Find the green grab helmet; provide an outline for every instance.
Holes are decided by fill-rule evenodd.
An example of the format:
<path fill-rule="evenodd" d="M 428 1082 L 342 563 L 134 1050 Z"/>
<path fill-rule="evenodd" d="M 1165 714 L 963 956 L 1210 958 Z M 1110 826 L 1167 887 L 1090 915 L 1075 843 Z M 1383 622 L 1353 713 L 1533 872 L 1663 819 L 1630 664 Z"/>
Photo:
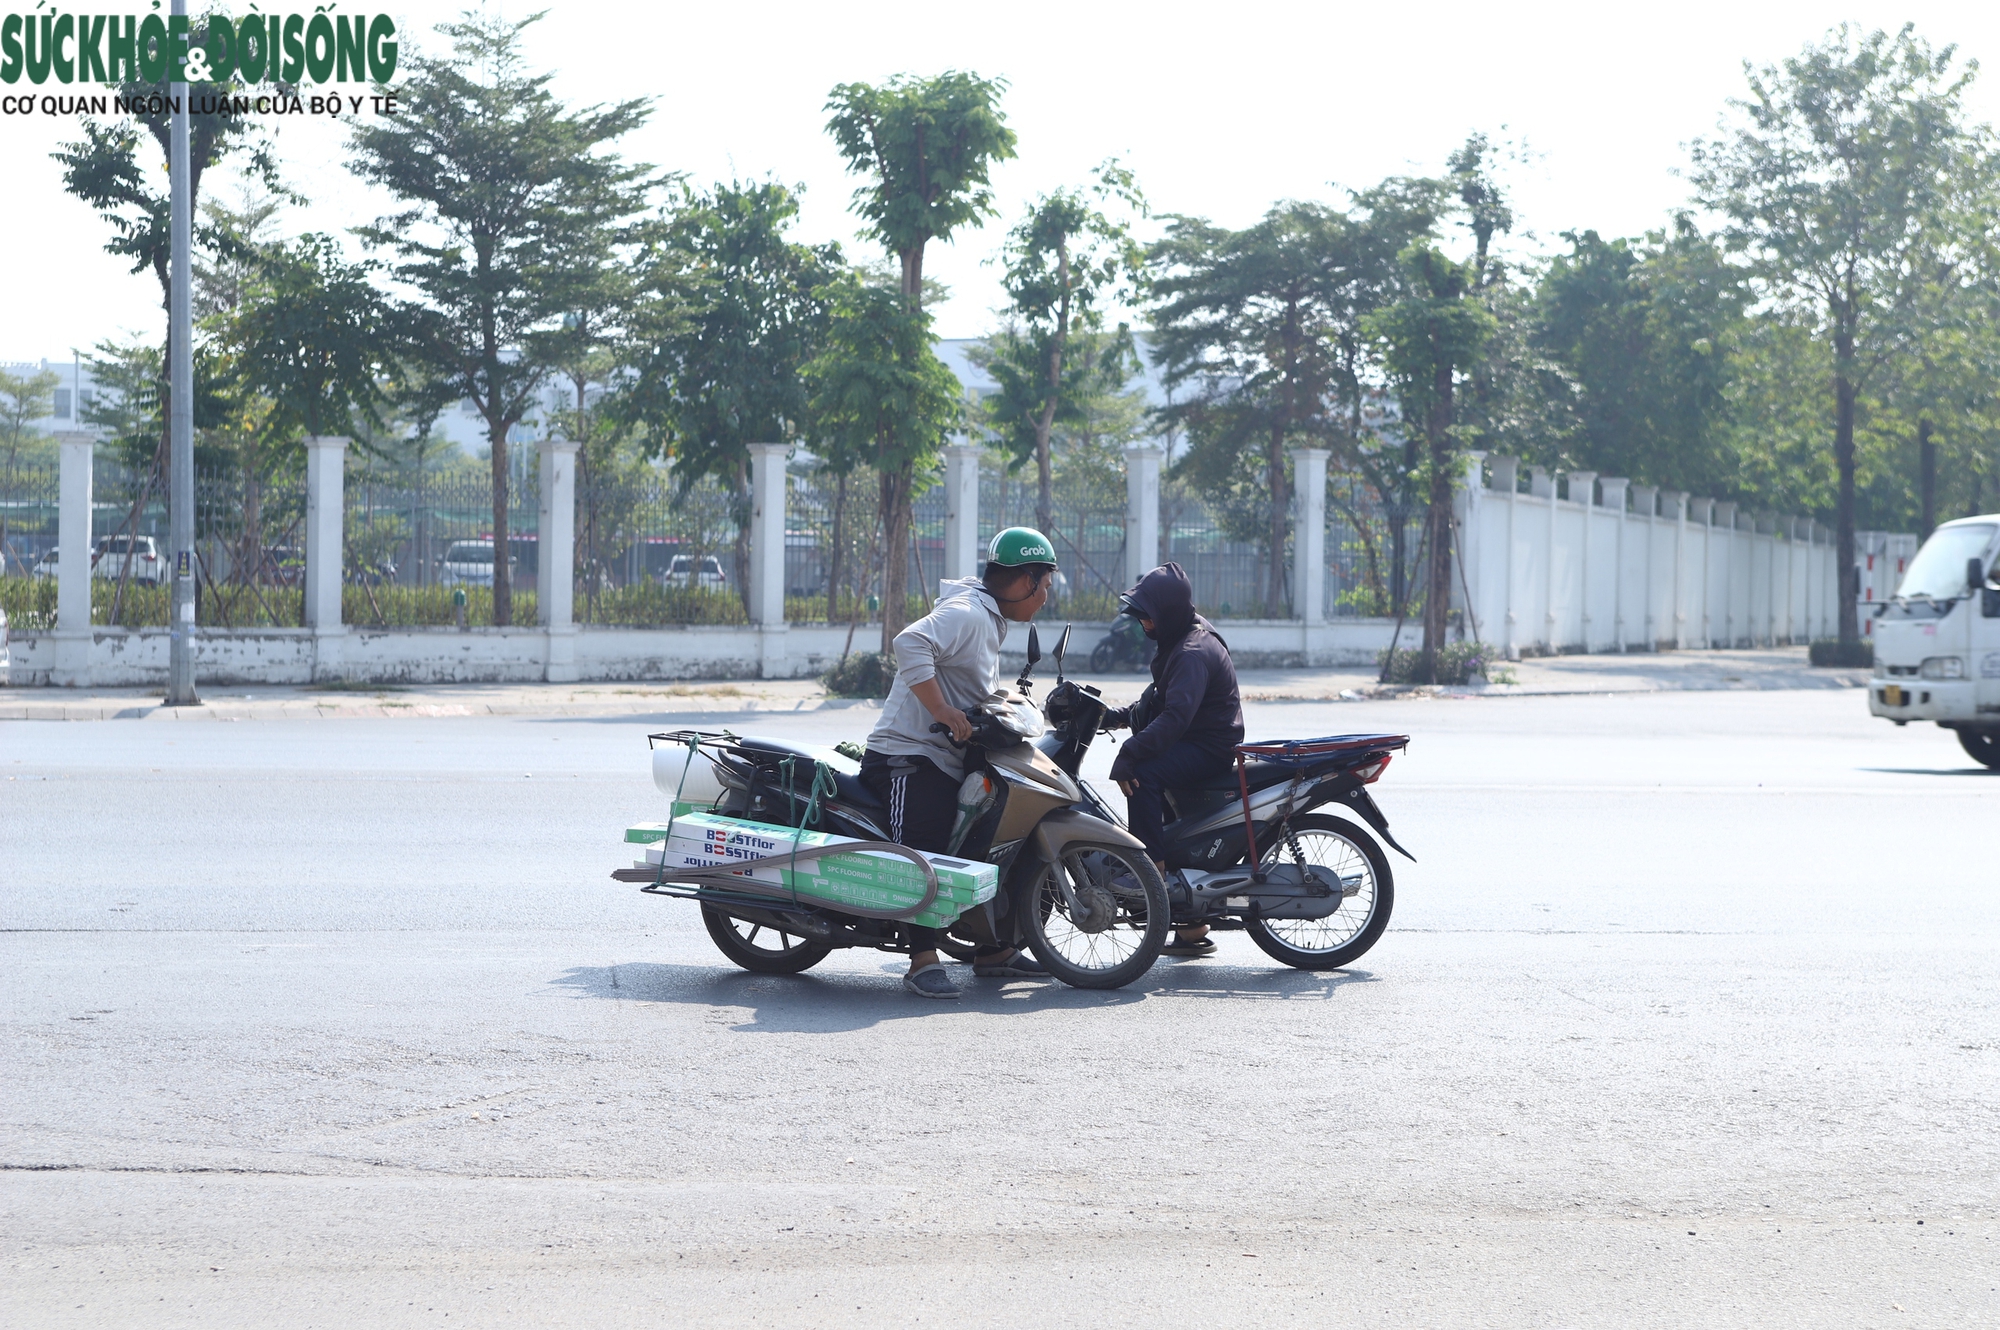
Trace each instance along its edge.
<path fill-rule="evenodd" d="M 989 548 L 988 562 L 1003 567 L 1012 568 L 1043 565 L 1053 568 L 1058 565 L 1052 542 L 1041 533 L 1031 528 L 1016 526 L 999 531 L 991 542 Z"/>

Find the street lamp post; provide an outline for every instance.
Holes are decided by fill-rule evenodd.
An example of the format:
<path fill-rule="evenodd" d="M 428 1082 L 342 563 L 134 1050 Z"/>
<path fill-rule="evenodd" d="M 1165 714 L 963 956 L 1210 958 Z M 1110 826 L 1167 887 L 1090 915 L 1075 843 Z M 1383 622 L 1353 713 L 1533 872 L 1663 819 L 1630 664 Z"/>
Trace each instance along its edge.
<path fill-rule="evenodd" d="M 171 706 L 199 705 L 194 676 L 195 594 L 194 567 L 194 489 L 192 439 L 191 252 L 191 174 L 188 84 L 182 79 L 169 84 L 173 107 L 170 143 L 171 218 L 171 258 L 169 302 L 170 382 L 169 442 L 170 448 L 170 545 L 173 563 L 169 673 L 165 702 Z M 185 32 L 186 0 L 172 0 L 171 13 L 182 21 L 171 26 L 174 31 Z M 184 74 L 185 47 L 169 52 L 175 74 Z"/>

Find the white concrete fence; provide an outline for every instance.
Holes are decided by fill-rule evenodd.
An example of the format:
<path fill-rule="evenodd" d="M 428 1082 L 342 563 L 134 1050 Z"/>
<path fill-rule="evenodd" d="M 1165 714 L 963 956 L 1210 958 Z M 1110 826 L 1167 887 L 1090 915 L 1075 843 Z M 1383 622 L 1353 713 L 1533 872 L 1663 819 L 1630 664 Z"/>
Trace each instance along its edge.
<path fill-rule="evenodd" d="M 1492 489 L 1477 457 L 1457 498 L 1462 558 L 1454 599 L 1465 631 L 1509 651 L 1620 650 L 1796 641 L 1833 632 L 1834 565 L 1825 534 L 1802 519 L 1751 518 L 1728 505 L 1633 486 L 1584 473 L 1569 477 L 1571 500 L 1556 497 L 1556 477 L 1537 470 L 1532 494 L 1515 494 L 1513 459 L 1491 458 Z M 344 438 L 309 439 L 303 627 L 199 630 L 197 680 L 224 685 L 352 681 L 416 683 L 808 677 L 829 669 L 848 641 L 847 627 L 786 624 L 784 570 L 787 447 L 754 444 L 747 625 L 640 628 L 579 625 L 572 621 L 576 443 L 557 438 L 540 443 L 539 624 L 504 628 L 368 628 L 342 623 Z M 14 633 L 14 684 L 133 686 L 161 683 L 167 668 L 169 630 L 91 624 L 91 435 L 62 434 L 58 614 L 54 631 Z M 1290 620 L 1229 620 L 1221 626 L 1246 667 L 1374 664 L 1397 628 L 1391 619 L 1325 617 L 1327 451 L 1297 449 L 1293 592 L 1302 614 Z M 945 578 L 971 576 L 979 567 L 978 448 L 958 444 L 945 450 Z M 1159 560 L 1162 451 L 1149 444 L 1127 448 L 1126 578 L 1133 581 Z M 1079 624 L 1078 657 L 1085 656 L 1105 624 Z M 857 650 L 875 646 L 880 627 L 864 626 L 853 637 Z M 1416 646 L 1420 629 L 1409 623 L 1401 641 Z"/>
<path fill-rule="evenodd" d="M 1558 496 L 1558 475 L 1533 467 L 1528 493 L 1517 493 L 1518 459 L 1475 453 L 1456 499 L 1462 561 L 1454 608 L 1470 603 L 1477 634 L 1509 655 L 1778 645 L 1834 636 L 1839 625 L 1837 564 L 1832 532 L 1808 519 L 1741 512 L 1736 505 L 1581 471 L 1567 474 L 1567 497 Z M 1891 539 L 1863 532 L 1865 548 Z"/>

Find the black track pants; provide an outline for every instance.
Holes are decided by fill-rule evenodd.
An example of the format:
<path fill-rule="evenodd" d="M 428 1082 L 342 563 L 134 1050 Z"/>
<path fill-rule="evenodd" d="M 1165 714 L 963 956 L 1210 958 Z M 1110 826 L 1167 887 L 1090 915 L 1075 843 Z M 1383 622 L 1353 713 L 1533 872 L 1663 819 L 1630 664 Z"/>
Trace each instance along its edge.
<path fill-rule="evenodd" d="M 957 815 L 957 798 L 960 782 L 925 757 L 881 754 L 870 750 L 861 761 L 860 779 L 888 810 L 888 836 L 895 842 L 924 852 L 945 853 Z M 914 951 L 935 950 L 942 931 L 913 925 L 902 925 Z"/>

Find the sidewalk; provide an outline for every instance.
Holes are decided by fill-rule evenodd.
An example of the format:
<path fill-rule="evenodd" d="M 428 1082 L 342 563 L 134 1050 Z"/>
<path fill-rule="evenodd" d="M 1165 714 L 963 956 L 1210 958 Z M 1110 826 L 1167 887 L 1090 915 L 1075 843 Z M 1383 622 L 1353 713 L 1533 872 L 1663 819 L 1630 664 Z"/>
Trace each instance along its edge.
<path fill-rule="evenodd" d="M 158 689 L 0 688 L 0 720 L 140 720 L 165 721 L 375 717 L 523 716 L 624 716 L 696 719 L 721 713 L 792 712 L 837 708 L 875 709 L 875 702 L 830 698 L 815 680 L 698 683 L 477 684 L 400 686 L 218 686 L 204 689 L 202 707 L 164 708 Z M 1509 666 L 1517 681 L 1511 684 L 1429 687 L 1377 685 L 1373 671 L 1354 668 L 1315 670 L 1246 670 L 1239 676 L 1245 701 L 1362 701 L 1393 697 L 1507 697 L 1701 690 L 1777 690 L 1865 688 L 1867 670 L 1809 668 L 1803 647 L 1766 650 L 1696 651 L 1657 654 L 1566 656 L 1528 660 Z M 1145 674 L 1075 675 L 1119 701 L 1135 698 L 1147 680 Z M 1045 684 L 1054 674 L 1046 664 L 1038 674 Z"/>

